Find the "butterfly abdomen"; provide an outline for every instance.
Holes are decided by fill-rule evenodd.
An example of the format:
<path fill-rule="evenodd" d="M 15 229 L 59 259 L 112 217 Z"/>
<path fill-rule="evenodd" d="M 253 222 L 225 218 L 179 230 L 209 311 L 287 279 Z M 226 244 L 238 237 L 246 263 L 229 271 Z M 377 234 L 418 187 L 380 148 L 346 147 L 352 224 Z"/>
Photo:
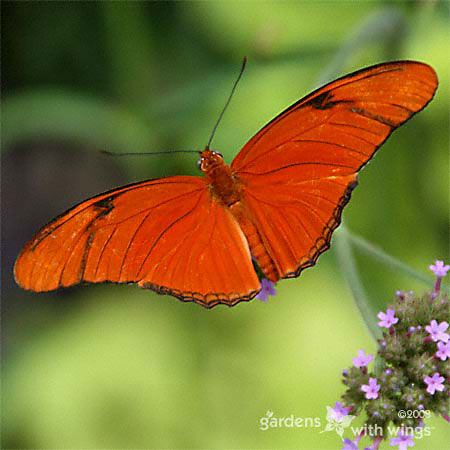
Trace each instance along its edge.
<path fill-rule="evenodd" d="M 203 170 L 209 182 L 210 188 L 214 196 L 223 204 L 227 207 L 237 221 L 247 240 L 252 255 L 260 267 L 266 278 L 274 282 L 280 279 L 280 274 L 273 260 L 264 245 L 264 243 L 243 202 L 242 184 L 238 177 L 234 174 L 230 166 L 224 163 L 223 159 L 216 153 L 207 150 L 202 153 L 203 163 Z"/>
<path fill-rule="evenodd" d="M 275 282 L 281 278 L 280 274 L 274 262 L 266 248 L 260 234 L 249 216 L 244 204 L 240 201 L 233 204 L 229 209 L 239 224 L 247 240 L 252 256 L 256 261 L 267 279 Z"/>

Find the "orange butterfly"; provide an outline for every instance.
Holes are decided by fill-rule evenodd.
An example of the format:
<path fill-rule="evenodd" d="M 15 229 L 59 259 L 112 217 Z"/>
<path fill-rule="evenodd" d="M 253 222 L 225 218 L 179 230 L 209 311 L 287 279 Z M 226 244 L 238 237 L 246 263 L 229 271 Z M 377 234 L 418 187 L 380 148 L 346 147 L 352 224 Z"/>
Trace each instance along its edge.
<path fill-rule="evenodd" d="M 253 299 L 262 288 L 252 262 L 252 256 L 266 278 L 274 282 L 282 278 L 297 277 L 303 269 L 314 265 L 319 255 L 329 248 L 332 233 L 340 223 L 342 211 L 357 183 L 357 173 L 371 158 L 392 131 L 426 106 L 435 93 L 438 82 L 434 70 L 425 64 L 408 60 L 376 65 L 347 75 L 315 91 L 291 106 L 262 128 L 240 151 L 229 167 L 220 154 L 206 147 L 200 154 L 200 168 L 205 177 L 178 176 L 139 182 L 98 195 L 75 206 L 42 228 L 20 253 L 15 265 L 15 279 L 22 288 L 38 292 L 54 290 L 84 282 L 98 283 L 103 282 L 131 283 L 210 308 L 218 304 L 232 305 Z"/>

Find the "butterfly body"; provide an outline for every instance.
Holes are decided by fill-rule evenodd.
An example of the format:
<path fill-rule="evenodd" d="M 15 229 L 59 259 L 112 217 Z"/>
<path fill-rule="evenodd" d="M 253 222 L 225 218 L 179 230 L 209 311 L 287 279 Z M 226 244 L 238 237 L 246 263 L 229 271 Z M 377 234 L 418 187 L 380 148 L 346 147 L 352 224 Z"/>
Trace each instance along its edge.
<path fill-rule="evenodd" d="M 178 176 L 144 181 L 115 189 L 82 202 L 59 216 L 41 229 L 24 247 L 15 264 L 15 279 L 22 288 L 38 292 L 49 291 L 83 282 L 98 283 L 104 282 L 131 283 L 210 308 L 218 304 L 232 306 L 255 297 L 262 288 L 251 259 L 256 261 L 267 279 L 274 281 L 298 276 L 305 268 L 313 266 L 320 255 L 329 248 L 333 231 L 338 227 L 344 207 L 357 183 L 358 172 L 369 162 L 377 150 L 395 129 L 425 107 L 433 97 L 438 83 L 436 74 L 429 65 L 412 61 L 398 61 L 375 65 L 340 78 L 318 89 L 292 105 L 272 120 L 244 145 L 230 165 L 226 165 L 221 154 L 207 148 L 201 153 L 199 165 L 204 177 Z"/>
<path fill-rule="evenodd" d="M 266 278 L 274 282 L 278 281 L 281 276 L 276 266 L 275 262 L 271 257 L 265 246 L 263 239 L 258 232 L 255 222 L 250 212 L 245 203 L 245 187 L 243 183 L 229 165 L 224 162 L 222 155 L 207 148 L 201 153 L 200 164 L 200 168 L 204 172 L 211 191 L 213 196 L 227 208 L 238 223 L 246 238 L 252 256 L 257 262 L 261 270 Z"/>
<path fill-rule="evenodd" d="M 208 184 L 209 184 L 212 195 L 221 202 L 228 207 L 241 200 L 241 183 L 236 174 L 232 171 L 231 167 L 224 162 L 223 157 L 220 153 L 211 150 L 207 148 L 201 154 L 199 162 L 200 169 L 205 175 Z"/>

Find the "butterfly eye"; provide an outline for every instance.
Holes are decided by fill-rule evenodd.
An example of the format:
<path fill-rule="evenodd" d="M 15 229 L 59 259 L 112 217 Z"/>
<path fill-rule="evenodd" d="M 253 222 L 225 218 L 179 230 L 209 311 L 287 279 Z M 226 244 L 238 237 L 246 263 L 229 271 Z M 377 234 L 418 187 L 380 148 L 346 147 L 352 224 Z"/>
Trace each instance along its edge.
<path fill-rule="evenodd" d="M 197 161 L 197 167 L 200 171 L 201 170 L 202 162 L 202 158 L 199 158 Z"/>
<path fill-rule="evenodd" d="M 223 158 L 223 156 L 220 152 L 214 151 L 214 154 L 219 156 L 219 157 Z"/>

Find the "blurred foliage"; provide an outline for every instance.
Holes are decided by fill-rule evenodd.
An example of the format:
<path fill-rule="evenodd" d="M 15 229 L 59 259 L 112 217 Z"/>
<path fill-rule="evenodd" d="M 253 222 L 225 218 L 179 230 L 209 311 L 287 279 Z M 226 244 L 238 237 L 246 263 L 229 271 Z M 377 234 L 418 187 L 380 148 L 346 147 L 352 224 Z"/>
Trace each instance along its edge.
<path fill-rule="evenodd" d="M 129 286 L 91 286 L 38 296 L 21 291 L 12 280 L 12 265 L 21 247 L 43 223 L 75 202 L 122 183 L 160 176 L 197 173 L 193 157 L 104 158 L 97 151 L 145 151 L 169 149 L 203 149 L 244 55 L 250 57 L 247 72 L 213 142 L 229 162 L 248 138 L 277 113 L 322 82 L 361 67 L 390 59 L 416 59 L 432 64 L 441 79 L 437 96 L 427 109 L 395 133 L 360 177 L 360 184 L 344 214 L 347 227 L 425 275 L 427 265 L 437 258 L 448 258 L 449 120 L 449 2 L 443 1 L 299 2 L 254 1 L 174 2 L 12 2 L 2 2 L 2 192 L 3 210 L 2 245 L 3 337 L 2 448 L 274 448 L 339 449 L 338 436 L 312 429 L 259 430 L 259 418 L 271 409 L 276 416 L 325 417 L 326 408 L 341 395 L 340 374 L 360 347 L 373 352 L 375 346 L 365 329 L 335 257 L 334 247 L 297 280 L 280 282 L 278 295 L 268 305 L 257 302 L 209 311 Z M 374 310 L 386 307 L 396 289 L 429 289 L 424 284 L 354 249 L 358 270 Z M 433 436 L 416 444 L 416 449 L 447 449 L 450 433 L 444 421 L 435 418 Z"/>

